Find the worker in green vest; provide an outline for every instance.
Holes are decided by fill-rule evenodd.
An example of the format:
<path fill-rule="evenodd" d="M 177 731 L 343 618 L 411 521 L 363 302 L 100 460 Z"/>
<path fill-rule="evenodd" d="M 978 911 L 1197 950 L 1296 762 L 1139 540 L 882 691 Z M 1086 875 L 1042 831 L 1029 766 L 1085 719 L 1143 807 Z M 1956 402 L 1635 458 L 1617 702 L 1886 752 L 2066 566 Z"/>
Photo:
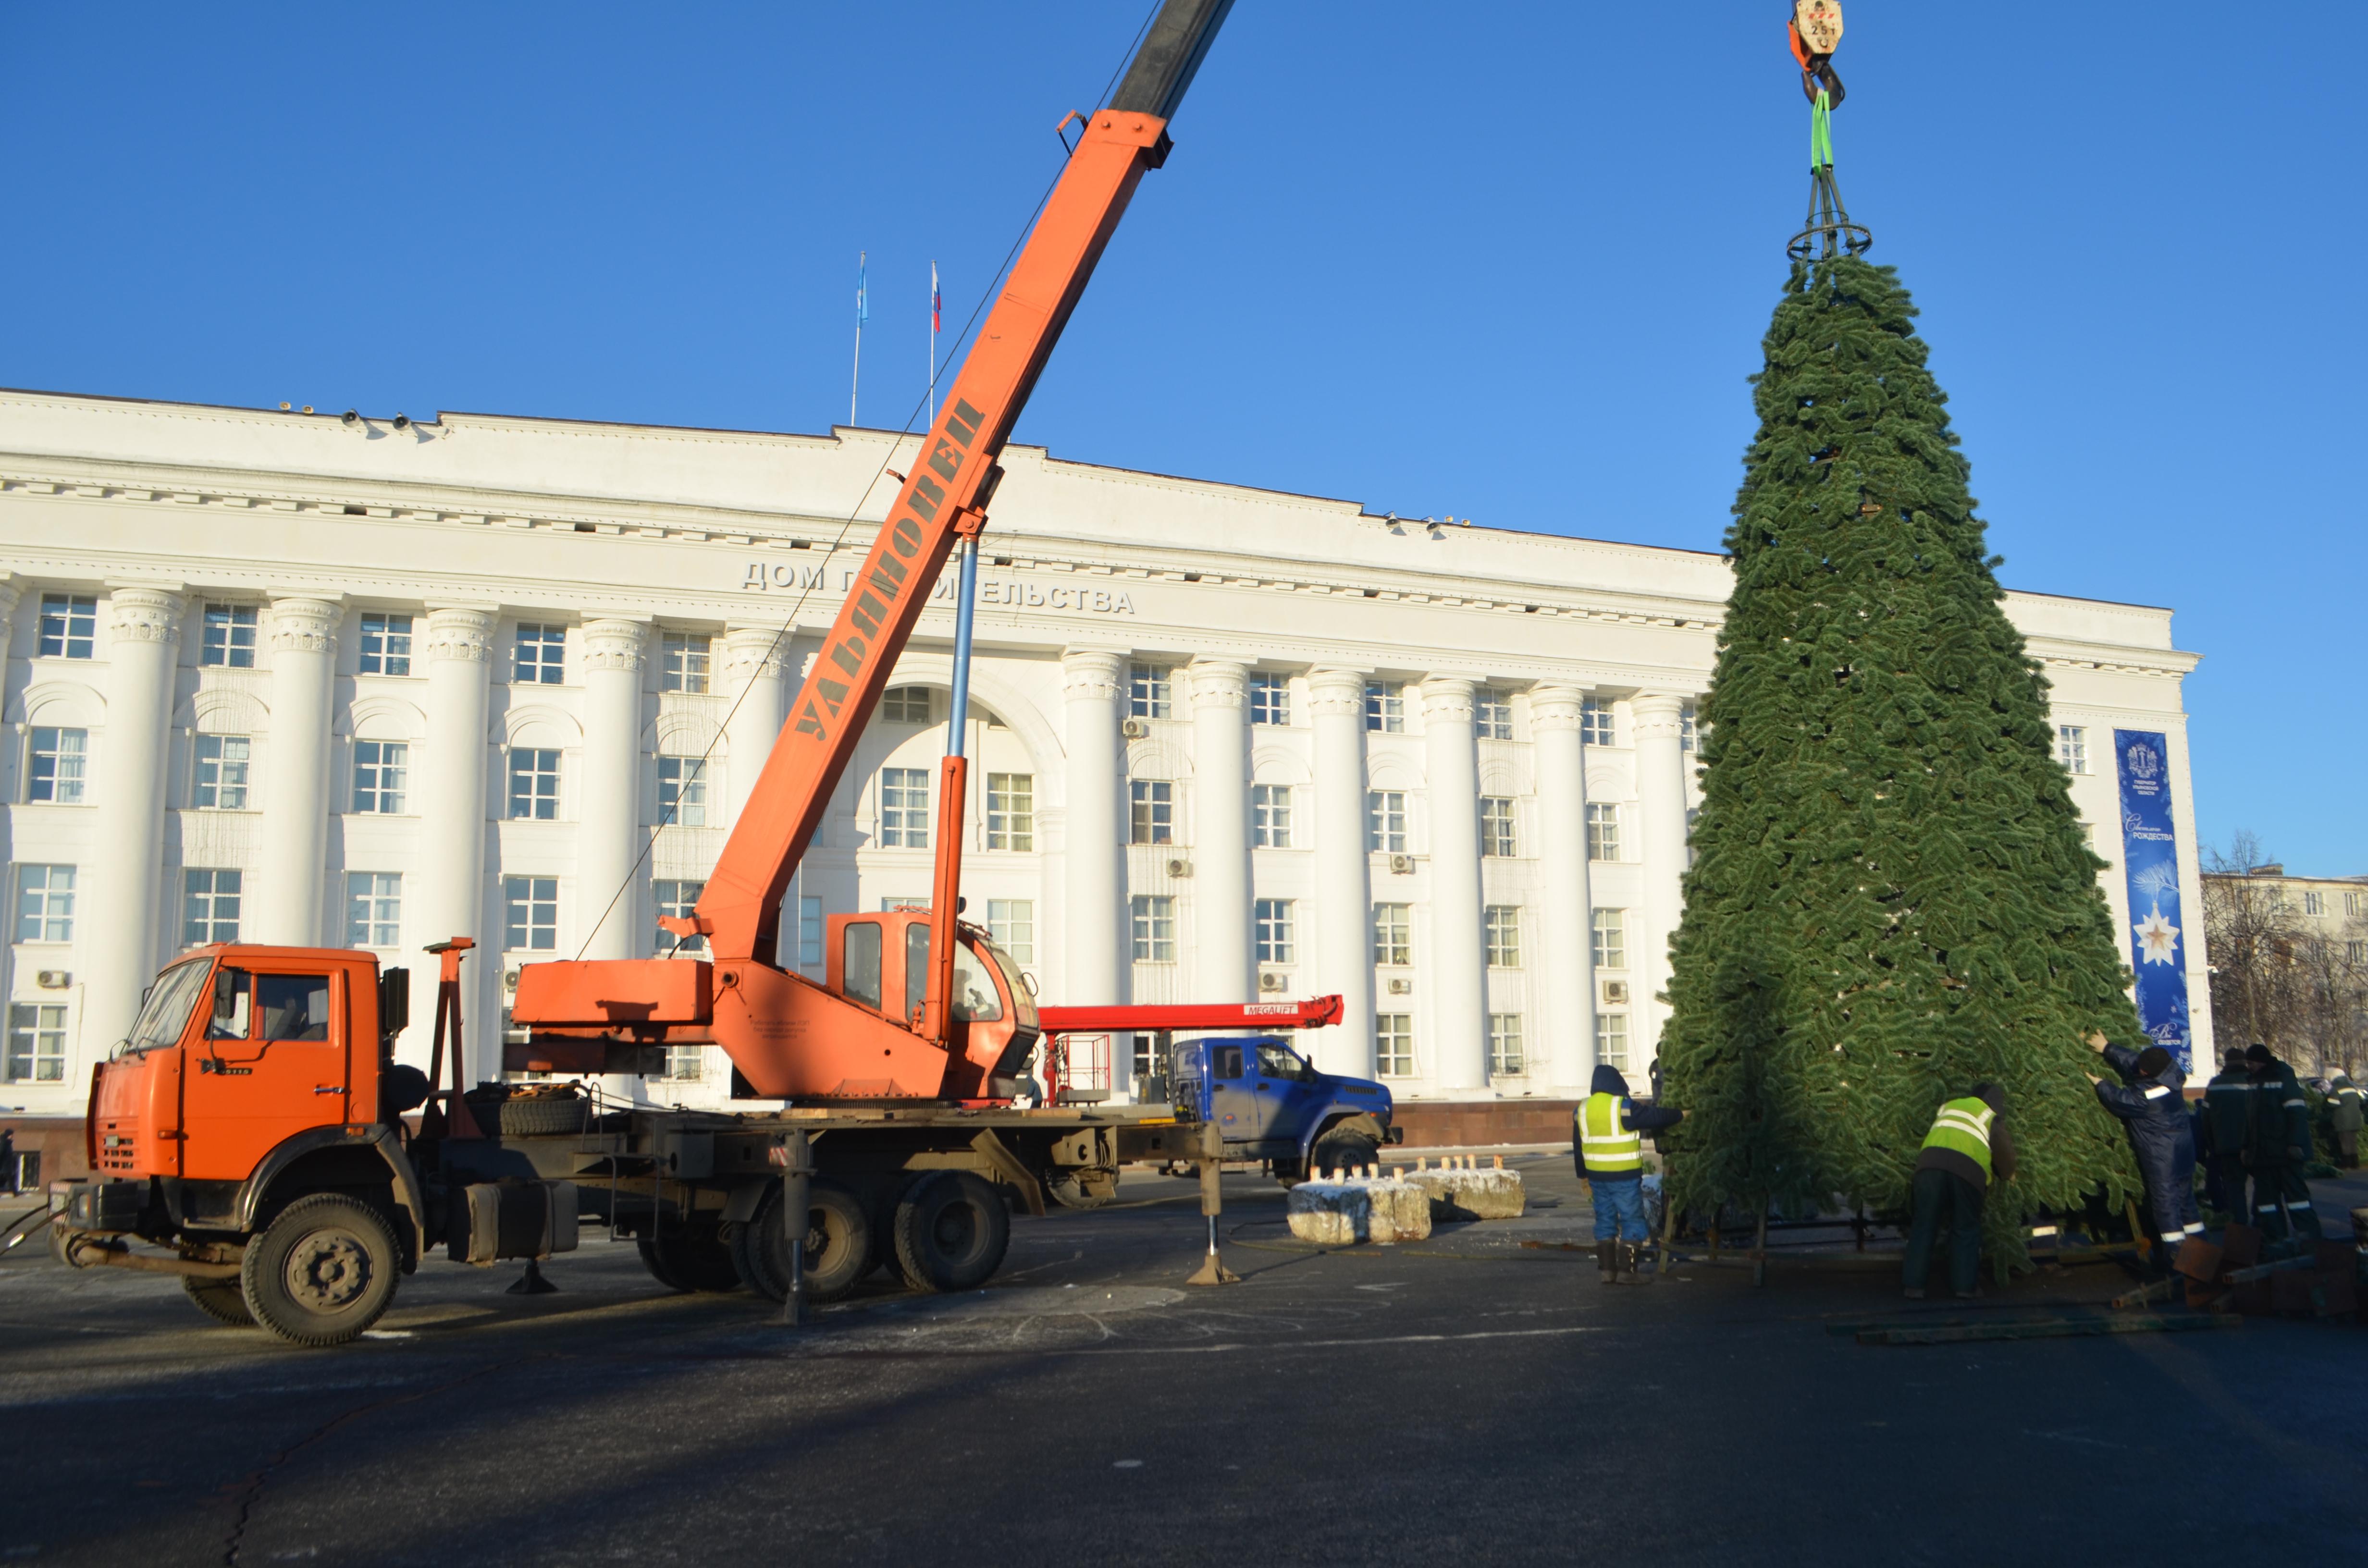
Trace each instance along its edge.
<path fill-rule="evenodd" d="M 1913 1182 L 1914 1215 L 1904 1263 L 1905 1294 L 1910 1299 L 1924 1298 L 1937 1234 L 1944 1210 L 1950 1214 L 1950 1278 L 1954 1295 L 1961 1299 L 1977 1296 L 1984 1204 L 1989 1181 L 2009 1179 L 2015 1172 L 2014 1145 L 2002 1119 L 2006 1102 L 2001 1086 L 1985 1083 L 1941 1105 L 1919 1152 Z"/>
<path fill-rule="evenodd" d="M 1644 1208 L 1642 1134 L 1676 1125 L 1684 1117 L 1681 1110 L 1634 1104 L 1622 1073 L 1606 1063 L 1595 1068 L 1589 1096 L 1574 1112 L 1575 1156 L 1580 1176 L 1589 1184 L 1600 1284 L 1651 1284 L 1654 1277 L 1642 1274 L 1639 1261 L 1649 1234 Z"/>

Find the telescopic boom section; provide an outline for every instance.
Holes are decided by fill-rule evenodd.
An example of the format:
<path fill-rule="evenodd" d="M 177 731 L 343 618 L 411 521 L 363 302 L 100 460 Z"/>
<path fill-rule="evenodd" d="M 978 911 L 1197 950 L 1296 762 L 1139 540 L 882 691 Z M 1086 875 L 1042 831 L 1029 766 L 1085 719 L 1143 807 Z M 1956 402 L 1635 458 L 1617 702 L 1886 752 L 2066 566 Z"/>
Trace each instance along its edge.
<path fill-rule="evenodd" d="M 1232 0 L 1167 0 L 1109 108 L 1094 113 L 949 393 L 905 481 L 707 883 L 694 917 L 718 961 L 774 961 L 781 900 L 954 542 L 979 530 L 996 476 L 996 460 L 1144 170 L 1159 166 L 1170 146 L 1165 130 Z"/>

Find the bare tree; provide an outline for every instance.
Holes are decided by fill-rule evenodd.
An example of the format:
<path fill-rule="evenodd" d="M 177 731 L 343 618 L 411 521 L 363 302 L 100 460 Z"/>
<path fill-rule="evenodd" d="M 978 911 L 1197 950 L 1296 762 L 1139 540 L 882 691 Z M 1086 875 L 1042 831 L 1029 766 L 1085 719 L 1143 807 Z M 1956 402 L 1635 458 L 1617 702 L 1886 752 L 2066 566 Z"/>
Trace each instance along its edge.
<path fill-rule="evenodd" d="M 2226 852 L 2208 846 L 2204 851 L 2203 901 L 2207 949 L 2211 959 L 2210 1000 L 2214 1037 L 2225 1050 L 2259 1040 L 2284 1057 L 2309 1033 L 2304 1017 L 2305 991 L 2294 959 L 2306 934 L 2286 905 L 2283 888 L 2276 879 L 2251 875 L 2269 863 L 2257 835 L 2237 829 Z"/>
<path fill-rule="evenodd" d="M 2368 923 L 2354 915 L 2339 931 L 2317 931 L 2297 942 L 2294 952 L 2300 1020 L 2307 1033 L 2322 1075 L 2356 1071 L 2368 1052 Z"/>

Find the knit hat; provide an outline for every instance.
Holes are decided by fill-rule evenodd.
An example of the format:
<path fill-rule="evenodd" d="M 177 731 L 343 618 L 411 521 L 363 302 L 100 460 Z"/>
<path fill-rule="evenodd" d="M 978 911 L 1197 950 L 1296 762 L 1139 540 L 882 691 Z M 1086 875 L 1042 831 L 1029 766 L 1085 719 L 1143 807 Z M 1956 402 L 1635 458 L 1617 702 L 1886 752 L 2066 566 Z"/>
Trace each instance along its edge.
<path fill-rule="evenodd" d="M 2171 1066 L 2172 1057 L 2165 1047 L 2155 1045 L 2139 1053 L 2135 1064 L 2136 1071 L 2141 1076 L 2152 1077 L 2161 1074 Z"/>
<path fill-rule="evenodd" d="M 2267 1064 L 2272 1062 L 2272 1055 L 2264 1043 L 2257 1041 L 2248 1046 L 2244 1053 L 2246 1061 L 2257 1064 Z"/>

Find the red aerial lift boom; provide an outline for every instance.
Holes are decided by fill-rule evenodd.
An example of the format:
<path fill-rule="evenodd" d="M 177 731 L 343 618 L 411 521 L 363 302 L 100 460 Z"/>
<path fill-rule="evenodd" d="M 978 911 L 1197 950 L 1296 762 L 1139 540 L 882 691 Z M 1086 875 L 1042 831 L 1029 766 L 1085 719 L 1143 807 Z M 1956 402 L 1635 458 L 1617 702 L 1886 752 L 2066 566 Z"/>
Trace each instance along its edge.
<path fill-rule="evenodd" d="M 959 704 L 940 781 L 939 852 L 928 910 L 831 917 L 825 980 L 820 985 L 776 964 L 781 901 L 937 578 L 957 544 L 973 551 L 999 472 L 996 460 L 1144 171 L 1161 166 L 1172 146 L 1167 128 L 1233 0 L 1167 0 L 1109 106 L 1092 114 L 918 453 L 720 857 L 693 916 L 662 922 L 681 936 L 704 936 L 712 958 L 551 962 L 523 967 L 511 1019 L 530 1033 L 511 1066 L 568 1072 L 638 1071 L 655 1047 L 701 1042 L 723 1046 L 757 1095 L 801 1099 L 994 1098 L 1008 1096 L 1041 1028 L 1017 970 L 979 928 L 959 924 L 960 830 L 966 777 Z"/>

